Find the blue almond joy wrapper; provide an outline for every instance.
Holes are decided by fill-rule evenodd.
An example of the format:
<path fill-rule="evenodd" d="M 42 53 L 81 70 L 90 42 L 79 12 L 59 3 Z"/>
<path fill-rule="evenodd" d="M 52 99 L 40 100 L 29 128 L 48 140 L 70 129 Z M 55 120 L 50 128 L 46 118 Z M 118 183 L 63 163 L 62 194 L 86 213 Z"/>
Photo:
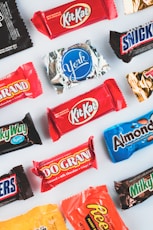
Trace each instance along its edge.
<path fill-rule="evenodd" d="M 109 128 L 104 131 L 104 139 L 111 159 L 114 163 L 117 162 L 128 159 L 134 152 L 153 143 L 153 110 L 146 114 L 139 117 L 131 121 L 118 124 L 115 125 Z"/>

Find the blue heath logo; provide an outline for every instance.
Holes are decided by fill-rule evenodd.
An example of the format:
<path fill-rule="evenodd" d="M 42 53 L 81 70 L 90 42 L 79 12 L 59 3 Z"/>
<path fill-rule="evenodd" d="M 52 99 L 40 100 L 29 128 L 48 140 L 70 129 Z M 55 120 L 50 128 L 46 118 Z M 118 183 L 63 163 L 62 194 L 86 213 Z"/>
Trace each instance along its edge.
<path fill-rule="evenodd" d="M 92 67 L 92 60 L 90 54 L 85 50 L 81 48 L 74 48 L 69 50 L 63 55 L 62 64 L 62 68 L 64 73 L 69 79 L 73 81 L 76 80 L 78 81 L 85 80 L 88 75 L 90 74 Z"/>

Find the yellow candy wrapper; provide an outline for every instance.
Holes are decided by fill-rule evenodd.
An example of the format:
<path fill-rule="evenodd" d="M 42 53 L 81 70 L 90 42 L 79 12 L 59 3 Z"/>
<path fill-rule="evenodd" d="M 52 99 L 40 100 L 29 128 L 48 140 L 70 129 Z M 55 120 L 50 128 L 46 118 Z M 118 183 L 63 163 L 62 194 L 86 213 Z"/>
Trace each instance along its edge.
<path fill-rule="evenodd" d="M 66 225 L 63 217 L 57 205 L 55 204 L 47 204 L 49 205 L 45 205 L 36 207 L 24 214 L 5 221 L 0 222 L 0 230 L 46 230 L 68 230 L 66 227 Z"/>

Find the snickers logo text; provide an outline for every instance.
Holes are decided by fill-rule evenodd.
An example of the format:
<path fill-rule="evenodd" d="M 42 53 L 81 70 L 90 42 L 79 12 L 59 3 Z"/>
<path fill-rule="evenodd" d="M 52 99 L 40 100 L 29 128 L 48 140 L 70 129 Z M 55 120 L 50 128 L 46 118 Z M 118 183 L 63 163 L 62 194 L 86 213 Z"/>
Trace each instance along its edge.
<path fill-rule="evenodd" d="M 80 125 L 84 123 L 85 123 L 93 118 L 98 110 L 98 101 L 94 98 L 86 98 L 80 101 L 72 107 L 72 108 L 69 113 L 68 118 L 71 124 L 72 123 L 74 125 Z"/>
<path fill-rule="evenodd" d="M 60 24 L 65 28 L 69 28 L 67 29 L 73 28 L 79 26 L 85 22 L 89 17 L 91 13 L 91 9 L 90 6 L 84 3 L 77 3 L 79 4 L 75 4 L 67 9 L 62 15 L 60 19 Z"/>
<path fill-rule="evenodd" d="M 0 182 L 0 201 L 8 198 L 9 197 L 14 196 L 16 195 L 18 191 L 17 190 L 16 175 L 14 174 L 10 176 L 11 177 L 1 179 Z"/>
<path fill-rule="evenodd" d="M 122 36 L 121 39 L 121 43 L 120 41 L 121 47 L 121 54 L 125 54 L 129 52 L 132 49 L 140 45 L 148 42 L 153 40 L 153 22 L 151 22 L 143 26 L 139 27 L 135 29 L 131 30 L 127 33 Z"/>
<path fill-rule="evenodd" d="M 30 87 L 30 85 L 28 81 L 24 80 L 20 80 L 20 81 L 13 82 L 13 83 L 6 86 L 0 88 L 0 102 L 5 101 L 3 100 L 8 100 L 10 98 L 16 97 L 15 96 L 27 91 L 29 91 Z"/>

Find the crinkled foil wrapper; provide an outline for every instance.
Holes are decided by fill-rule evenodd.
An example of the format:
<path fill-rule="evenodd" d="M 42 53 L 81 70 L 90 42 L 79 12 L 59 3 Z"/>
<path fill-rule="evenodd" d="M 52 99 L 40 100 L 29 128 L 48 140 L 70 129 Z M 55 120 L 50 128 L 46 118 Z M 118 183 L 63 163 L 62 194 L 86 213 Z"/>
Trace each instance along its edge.
<path fill-rule="evenodd" d="M 137 96 L 138 100 L 141 102 L 147 99 L 151 96 L 153 89 L 153 67 L 151 67 L 141 72 L 134 72 L 127 75 L 126 77 L 129 84 L 132 89 L 133 93 Z"/>
<path fill-rule="evenodd" d="M 58 94 L 62 93 L 68 89 L 72 88 L 73 86 L 77 85 L 82 81 L 77 79 L 72 79 L 64 74 L 62 66 L 62 59 L 64 54 L 71 49 L 75 48 L 79 48 L 83 49 L 88 52 L 91 58 L 92 62 L 92 67 L 90 72 L 86 77 L 86 78 L 82 80 L 94 79 L 92 78 L 98 78 L 105 74 L 110 68 L 110 67 L 101 54 L 92 46 L 90 41 L 88 39 L 85 43 L 81 43 L 75 44 L 67 48 L 63 48 L 55 50 L 46 55 L 45 54 L 44 61 L 48 78 Z"/>
<path fill-rule="evenodd" d="M 125 14 L 129 14 L 137 12 L 151 6 L 153 6 L 153 0 L 123 0 L 124 4 L 124 8 Z"/>

